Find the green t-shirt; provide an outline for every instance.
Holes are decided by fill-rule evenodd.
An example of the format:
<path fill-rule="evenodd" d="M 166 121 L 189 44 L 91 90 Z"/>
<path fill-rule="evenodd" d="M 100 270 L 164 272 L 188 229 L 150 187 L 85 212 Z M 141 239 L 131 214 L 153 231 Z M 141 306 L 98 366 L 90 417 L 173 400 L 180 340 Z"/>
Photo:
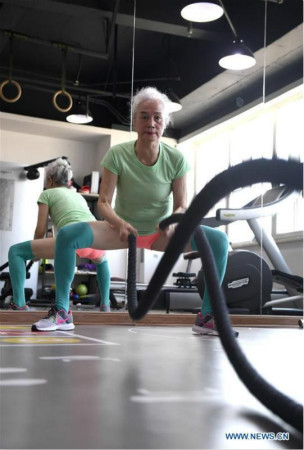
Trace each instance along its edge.
<path fill-rule="evenodd" d="M 95 221 L 96 219 L 91 212 L 85 199 L 78 193 L 65 187 L 58 187 L 45 190 L 40 195 L 38 199 L 38 203 L 43 203 L 48 205 L 49 209 L 49 214 L 55 227 L 59 229 L 66 225 L 74 223 L 83 222 Z"/>
<path fill-rule="evenodd" d="M 134 146 L 136 142 L 132 141 L 111 147 L 100 164 L 113 173 L 118 176 L 117 191 L 114 210 L 122 219 L 130 223 L 138 231 L 139 235 L 146 235 L 154 233 L 157 225 L 165 218 L 169 216 L 172 212 L 173 201 L 172 196 L 172 181 L 184 175 L 190 168 L 185 158 L 181 152 L 171 147 L 164 143 L 160 143 L 160 148 L 158 160 L 153 166 L 146 166 L 141 163 L 136 156 Z"/>

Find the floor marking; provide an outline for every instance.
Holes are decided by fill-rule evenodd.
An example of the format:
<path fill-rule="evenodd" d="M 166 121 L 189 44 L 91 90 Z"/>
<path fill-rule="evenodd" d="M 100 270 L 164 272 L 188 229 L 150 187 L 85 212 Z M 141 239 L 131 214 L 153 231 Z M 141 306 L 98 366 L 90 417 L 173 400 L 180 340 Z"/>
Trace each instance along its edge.
<path fill-rule="evenodd" d="M 221 401 L 221 396 L 213 393 L 208 393 L 205 391 L 160 391 L 152 392 L 145 389 L 138 389 L 137 391 L 138 395 L 134 395 L 129 398 L 131 402 L 142 403 L 182 403 L 186 402 L 199 403 L 208 402 Z"/>
<path fill-rule="evenodd" d="M 26 372 L 29 369 L 23 368 L 16 368 L 4 367 L 0 367 L 0 372 L 1 374 L 16 373 Z"/>
<path fill-rule="evenodd" d="M 29 343 L 35 345 L 35 344 L 39 344 L 70 343 L 77 343 L 81 342 L 80 340 L 76 338 L 75 339 L 68 337 L 70 338 L 62 337 L 41 337 L 36 336 L 32 337 L 17 337 L 3 338 L 2 341 L 3 342 L 15 343 L 20 344 L 27 344 Z"/>
<path fill-rule="evenodd" d="M 16 330 L 23 329 L 21 330 L 27 329 L 31 329 L 29 328 L 31 327 L 27 326 L 22 325 L 24 326 L 8 325 L 1 325 L 0 328 L 0 330 Z"/>
<path fill-rule="evenodd" d="M 50 336 L 50 332 L 38 332 L 40 331 L 33 332 L 30 330 L 8 330 L 4 331 L 0 331 L 0 340 L 2 337 L 11 336 L 9 337 L 28 336 L 33 336 L 37 335 L 44 336 Z"/>
<path fill-rule="evenodd" d="M 62 331 L 62 333 L 68 336 L 74 337 L 73 336 L 84 339 L 84 340 L 88 340 L 92 341 L 97 342 L 103 345 L 120 345 L 119 343 L 115 343 L 108 341 L 103 340 L 94 338 L 81 335 L 73 333 L 66 332 Z"/>
<path fill-rule="evenodd" d="M 4 335 L 0 336 L 0 346 L 5 347 L 13 345 L 16 346 L 28 346 L 32 345 L 36 346 L 43 345 L 49 346 L 64 345 L 119 345 L 121 344 L 77 334 L 76 333 L 59 330 L 51 332 L 33 332 L 27 327 L 24 327 L 22 332 L 11 328 L 10 331 L 4 331 Z M 84 341 L 89 341 L 90 343 L 82 342 Z M 24 332 L 24 328 L 28 329 Z"/>
<path fill-rule="evenodd" d="M 6 347 L 33 347 L 33 346 L 37 347 L 41 346 L 42 347 L 56 347 L 61 346 L 59 347 L 66 346 L 76 346 L 74 347 L 81 346 L 96 346 L 101 344 L 95 343 L 85 343 L 79 342 L 81 343 L 67 343 L 47 344 L 16 344 L 12 343 L 8 344 L 1 344 L 0 346 L 1 348 Z"/>
<path fill-rule="evenodd" d="M 136 330 L 136 328 L 132 328 L 128 329 L 128 332 L 136 334 L 140 334 L 146 336 L 151 336 L 155 337 L 168 338 L 177 340 L 181 339 L 190 338 L 194 335 L 190 334 L 179 336 L 175 336 L 163 334 L 150 333 L 144 332 L 148 329 L 145 327 L 146 328 L 142 328 L 138 327 Z M 187 332 L 189 332 L 189 329 L 187 329 Z"/>
<path fill-rule="evenodd" d="M 63 362 L 80 361 L 96 360 L 103 361 L 107 361 L 120 362 L 121 360 L 117 358 L 104 357 L 85 355 L 74 355 L 70 356 L 51 356 L 39 357 L 39 359 L 44 360 L 62 360 Z"/>
<path fill-rule="evenodd" d="M 16 387 L 23 386 L 32 386 L 39 385 L 47 383 L 47 380 L 45 379 L 33 379 L 29 378 L 27 379 L 23 379 L 19 378 L 21 379 L 16 379 L 0 380 L 0 386 L 12 386 Z"/>
<path fill-rule="evenodd" d="M 9 336 L 13 338 L 18 338 L 19 335 L 29 334 L 29 337 L 38 336 L 47 336 L 52 339 L 56 337 L 55 334 L 56 334 L 58 338 L 57 332 L 64 336 L 68 336 L 69 338 L 73 338 L 73 337 L 91 341 L 98 343 L 102 345 L 119 345 L 121 344 L 94 338 L 62 330 L 58 330 L 51 332 L 32 332 L 30 327 L 26 326 L 13 326 L 7 325 L 9 326 L 1 326 L 0 330 L 0 342 L 14 342 L 5 340 L 7 339 L 2 339 L 2 337 Z M 23 330 L 21 331 L 16 331 L 13 336 L 10 333 L 15 330 Z M 82 344 L 82 343 L 78 345 L 89 345 L 87 344 Z M 40 343 L 36 341 L 32 343 Z M 49 334 L 53 332 L 54 334 Z M 76 341 L 79 342 L 81 341 Z"/>

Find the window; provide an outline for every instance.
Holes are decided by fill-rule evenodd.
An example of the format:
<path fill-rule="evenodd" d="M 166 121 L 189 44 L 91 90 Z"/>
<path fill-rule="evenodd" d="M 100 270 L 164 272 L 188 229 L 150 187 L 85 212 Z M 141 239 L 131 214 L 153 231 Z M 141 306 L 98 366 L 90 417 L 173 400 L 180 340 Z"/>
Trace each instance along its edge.
<path fill-rule="evenodd" d="M 227 133 L 221 133 L 223 134 L 210 136 L 204 142 L 198 143 L 197 147 L 196 170 L 196 182 L 195 191 L 200 192 L 203 187 L 216 175 L 226 169 L 229 164 L 229 142 Z M 209 212 L 206 217 L 211 217 L 215 216 L 216 210 L 219 208 L 223 208 L 227 207 L 227 200 L 224 198 L 217 203 Z"/>
<path fill-rule="evenodd" d="M 291 156 L 302 161 L 304 153 L 304 129 L 303 125 L 304 109 L 304 103 L 302 97 L 293 101 L 285 103 L 276 110 L 276 132 L 275 136 L 276 140 L 276 153 L 279 158 L 287 159 Z M 295 232 L 303 230 L 304 216 L 304 201 L 300 194 L 292 203 L 288 202 L 283 206 L 281 211 L 277 215 L 277 219 L 275 222 L 275 228 L 274 232 L 276 236 L 285 235 L 286 233 Z"/>
<path fill-rule="evenodd" d="M 273 115 L 266 111 L 241 122 L 233 127 L 230 134 L 230 165 L 233 166 L 247 160 L 263 158 L 271 159 L 273 150 Z M 263 183 L 252 186 L 243 188 L 233 192 L 229 195 L 228 204 L 230 208 L 240 208 L 244 206 L 255 198 L 263 194 L 268 189 L 272 186 L 267 183 Z M 253 234 L 246 221 L 239 221 L 228 227 L 228 235 L 231 243 L 244 242 L 253 241 Z M 269 216 L 266 221 L 264 217 L 258 221 L 263 221 L 263 226 L 269 232 L 271 232 L 271 219 Z"/>
<path fill-rule="evenodd" d="M 304 121 L 303 87 L 301 86 L 267 103 L 258 106 L 238 116 L 212 128 L 184 143 L 182 147 L 190 149 L 194 152 L 195 170 L 193 178 L 194 193 L 198 193 L 215 175 L 226 169 L 231 165 L 235 165 L 243 161 L 264 157 L 269 159 L 275 156 L 286 159 L 293 157 L 303 161 L 304 147 Z M 277 237 L 291 236 L 303 229 L 304 217 L 304 201 L 299 194 L 283 206 L 274 218 L 268 217 L 259 220 L 265 228 Z M 227 207 L 240 208 L 272 187 L 269 183 L 264 183 L 239 189 L 231 193 L 227 198 L 223 199 L 209 212 L 207 216 L 214 216 L 216 209 Z M 254 235 L 245 221 L 239 221 L 227 227 L 230 242 L 237 243 L 252 241 Z"/>

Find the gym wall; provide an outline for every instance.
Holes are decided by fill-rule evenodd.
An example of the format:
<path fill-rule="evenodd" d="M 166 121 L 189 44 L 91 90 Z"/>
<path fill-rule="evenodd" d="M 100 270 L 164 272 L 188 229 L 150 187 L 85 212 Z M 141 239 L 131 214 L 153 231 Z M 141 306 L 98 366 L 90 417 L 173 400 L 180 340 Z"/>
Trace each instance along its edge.
<path fill-rule="evenodd" d="M 10 246 L 16 243 L 32 239 L 35 230 L 37 214 L 38 210 L 37 203 L 31 200 L 38 197 L 43 188 L 43 176 L 36 180 L 32 181 L 26 180 L 24 169 L 15 163 L 9 163 L 1 161 L 0 170 L 0 179 L 3 186 L 8 185 L 10 192 L 5 192 L 5 189 L 0 192 L 0 214 L 5 215 L 5 219 L 1 219 L 0 234 L 0 266 L 8 261 L 8 251 Z M 38 264 L 34 264 L 30 271 L 31 275 L 30 279 L 26 280 L 25 287 L 33 289 L 35 297 L 36 293 L 38 272 Z M 4 283 L 0 281 L 0 291 Z"/>

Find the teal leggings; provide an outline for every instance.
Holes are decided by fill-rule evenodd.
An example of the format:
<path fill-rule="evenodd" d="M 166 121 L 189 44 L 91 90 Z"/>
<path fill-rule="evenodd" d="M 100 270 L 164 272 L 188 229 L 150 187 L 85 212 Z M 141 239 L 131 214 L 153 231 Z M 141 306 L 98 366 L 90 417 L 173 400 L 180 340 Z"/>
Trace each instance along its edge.
<path fill-rule="evenodd" d="M 93 242 L 93 233 L 91 228 L 86 222 L 66 226 L 61 228 L 56 239 L 55 262 L 56 299 L 56 305 L 61 308 L 68 309 L 70 286 L 74 276 L 75 258 L 75 250 L 79 248 L 91 247 Z M 217 229 L 204 226 L 203 227 L 209 242 L 215 258 L 220 280 L 222 283 L 226 268 L 228 253 L 228 239 L 225 233 Z M 206 288 L 202 304 L 202 315 L 212 313 L 208 289 Z M 193 249 L 197 249 L 194 243 L 192 245 Z"/>
<path fill-rule="evenodd" d="M 26 278 L 26 261 L 34 259 L 31 246 L 31 241 L 27 241 L 11 246 L 8 253 L 8 257 L 10 277 L 11 282 L 13 291 L 13 301 L 17 306 L 22 307 L 25 305 L 24 286 Z"/>
<path fill-rule="evenodd" d="M 97 275 L 97 281 L 99 289 L 101 300 L 101 304 L 104 305 L 110 306 L 110 299 L 109 301 L 110 293 L 110 271 L 108 261 L 105 256 L 101 262 L 97 264 L 95 263 Z"/>
<path fill-rule="evenodd" d="M 35 258 L 32 251 L 31 241 L 21 242 L 10 247 L 8 255 L 10 276 L 13 292 L 13 301 L 17 306 L 21 307 L 25 305 L 24 285 L 26 278 L 26 268 L 25 264 L 27 260 L 31 260 Z M 107 259 L 103 259 L 100 264 L 96 264 L 97 280 L 101 298 L 101 304 L 109 306 L 110 275 L 109 267 Z M 68 297 L 68 301 L 59 300 L 57 305 L 59 309 L 62 307 L 67 310 L 69 309 L 69 294 Z M 74 264 L 72 268 L 72 282 L 74 275 L 74 270 L 76 262 L 76 255 L 74 255 Z M 56 294 L 57 292 L 57 283 L 56 285 Z M 55 273 L 55 280 L 56 278 L 56 271 Z M 58 298 L 61 299 L 62 295 Z"/>
<path fill-rule="evenodd" d="M 60 229 L 56 238 L 55 257 L 54 262 L 56 293 L 56 307 L 59 309 L 64 308 L 67 312 L 69 308 L 69 303 L 70 287 L 74 277 L 74 270 L 76 263 L 76 255 L 75 250 L 82 248 L 91 248 L 93 241 L 93 233 L 91 227 L 86 222 L 82 222 L 65 226 Z"/>
<path fill-rule="evenodd" d="M 215 260 L 218 272 L 220 283 L 221 284 L 225 275 L 226 268 L 228 255 L 229 245 L 228 237 L 225 233 L 218 229 L 205 226 L 202 226 L 207 238 L 213 253 Z M 211 305 L 209 292 L 205 282 L 205 287 L 201 310 L 202 315 L 212 314 L 212 309 Z M 193 239 L 191 241 L 191 246 L 193 250 L 197 250 L 197 247 Z"/>

